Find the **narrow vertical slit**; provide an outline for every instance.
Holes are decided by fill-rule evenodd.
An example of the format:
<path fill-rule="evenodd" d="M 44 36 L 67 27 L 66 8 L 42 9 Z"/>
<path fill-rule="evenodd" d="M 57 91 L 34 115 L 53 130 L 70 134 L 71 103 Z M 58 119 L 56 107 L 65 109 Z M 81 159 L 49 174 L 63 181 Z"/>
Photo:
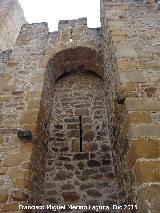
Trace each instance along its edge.
<path fill-rule="evenodd" d="M 82 144 L 82 116 L 79 116 L 79 122 L 80 126 L 79 124 L 80 134 L 80 151 L 81 153 L 83 149 Z"/>

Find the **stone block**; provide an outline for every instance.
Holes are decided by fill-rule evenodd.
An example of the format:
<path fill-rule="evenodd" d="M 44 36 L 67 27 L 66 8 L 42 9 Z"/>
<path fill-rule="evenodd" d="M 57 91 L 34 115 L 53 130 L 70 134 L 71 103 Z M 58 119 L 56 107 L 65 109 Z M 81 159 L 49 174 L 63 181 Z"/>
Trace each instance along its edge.
<path fill-rule="evenodd" d="M 83 135 L 83 141 L 92 142 L 94 141 L 95 135 L 94 131 L 92 131 L 88 130 L 90 131 L 85 131 Z"/>
<path fill-rule="evenodd" d="M 12 178 L 18 178 L 23 177 L 21 178 L 25 177 L 26 178 L 30 178 L 31 176 L 31 171 L 27 169 L 21 169 L 18 167 L 10 167 L 12 168 L 8 168 L 7 175 Z"/>
<path fill-rule="evenodd" d="M 47 64 L 49 60 L 49 58 L 46 54 L 46 56 L 43 56 L 40 60 L 39 64 L 38 65 L 39 68 L 46 68 Z"/>
<path fill-rule="evenodd" d="M 55 181 L 61 181 L 71 179 L 73 177 L 73 173 L 70 171 L 61 171 L 57 173 L 55 177 Z"/>
<path fill-rule="evenodd" d="M 0 167 L 0 175 L 4 175 L 7 171 L 7 167 Z"/>
<path fill-rule="evenodd" d="M 102 164 L 98 161 L 96 160 L 91 160 L 87 161 L 87 166 L 90 167 L 98 167 Z"/>
<path fill-rule="evenodd" d="M 92 143 L 88 142 L 90 143 L 83 143 L 83 151 L 88 152 L 94 152 L 98 150 L 98 144 L 96 143 Z"/>
<path fill-rule="evenodd" d="M 43 74 L 36 76 L 32 76 L 32 79 L 31 77 L 30 82 L 32 85 L 38 83 L 44 82 L 44 78 Z"/>
<path fill-rule="evenodd" d="M 9 204 L 4 204 L 2 210 L 4 212 L 14 212 L 19 211 L 19 204 L 22 204 L 20 203 L 7 203 Z"/>
<path fill-rule="evenodd" d="M 130 170 L 135 163 L 137 159 L 142 158 L 147 159 L 151 159 L 158 158 L 160 155 L 160 140 L 152 139 L 135 139 L 137 140 L 133 140 L 129 148 L 129 150 L 125 157 L 125 158 L 127 162 L 128 167 Z"/>
<path fill-rule="evenodd" d="M 9 102 L 10 101 L 10 97 L 8 96 L 9 97 L 5 96 L 0 96 L 0 103 Z"/>
<path fill-rule="evenodd" d="M 64 200 L 65 204 L 71 204 L 78 203 L 80 199 L 80 195 L 76 192 L 74 191 L 70 191 L 68 192 L 64 192 L 63 191 L 62 196 Z"/>
<path fill-rule="evenodd" d="M 20 169 L 30 169 L 31 167 L 31 162 L 29 161 L 24 161 L 26 162 L 22 162 L 20 166 Z"/>
<path fill-rule="evenodd" d="M 11 197 L 12 195 L 13 200 L 16 201 L 22 201 L 26 200 L 27 196 L 24 190 L 20 189 L 17 189 L 13 191 Z"/>
<path fill-rule="evenodd" d="M 20 124 L 24 125 L 25 124 L 31 124 L 36 123 L 38 116 L 38 112 L 40 111 L 36 110 L 32 110 L 30 111 L 29 109 L 28 111 L 24 111 L 21 118 L 20 123 Z"/>
<path fill-rule="evenodd" d="M 143 124 L 139 125 L 131 125 L 130 129 L 129 130 L 129 135 L 128 133 L 129 140 L 132 140 L 134 138 L 138 138 L 143 137 L 141 138 L 146 138 L 150 137 L 149 138 L 153 137 L 156 138 L 160 137 L 160 125 L 152 124 Z"/>
<path fill-rule="evenodd" d="M 146 82 L 144 75 L 142 71 L 141 71 L 134 70 L 130 72 L 126 72 L 120 73 L 120 79 L 122 83 L 130 83 L 128 82 L 137 83 L 142 83 Z"/>
<path fill-rule="evenodd" d="M 77 153 L 79 154 L 74 154 L 73 159 L 74 160 L 79 160 L 77 161 L 81 160 L 85 160 L 89 158 L 89 154 L 87 153 Z"/>
<path fill-rule="evenodd" d="M 32 189 L 33 185 L 31 184 L 29 180 L 23 177 L 18 178 L 14 179 L 13 184 L 14 187 L 19 188 L 27 188 Z"/>
<path fill-rule="evenodd" d="M 73 140 L 72 143 L 72 152 L 79 152 L 80 150 L 80 144 L 79 140 L 75 140 L 77 141 Z"/>
<path fill-rule="evenodd" d="M 152 123 L 152 118 L 150 113 L 149 112 L 145 112 L 139 111 L 141 112 L 135 111 L 129 111 L 127 115 L 126 120 L 128 124 L 145 124 Z"/>
<path fill-rule="evenodd" d="M 148 98 L 126 98 L 125 101 L 125 109 L 128 111 L 160 111 L 160 105 L 156 99 Z"/>
<path fill-rule="evenodd" d="M 8 199 L 8 193 L 6 191 L 2 190 L 0 190 L 0 202 L 3 203 L 7 201 Z"/>
<path fill-rule="evenodd" d="M 133 48 L 135 47 L 127 46 L 123 44 L 124 45 L 117 45 L 116 49 L 116 53 L 115 53 L 117 58 L 137 58 L 137 54 L 135 49 Z"/>
<path fill-rule="evenodd" d="M 124 23 L 123 21 L 122 21 L 113 20 L 109 22 L 110 27 L 111 31 L 115 30 L 119 30 L 123 29 Z"/>
<path fill-rule="evenodd" d="M 38 99 L 38 101 L 41 97 L 41 92 L 39 91 L 28 91 L 26 95 L 26 100 L 28 101 L 32 101 L 34 99 Z"/>
<path fill-rule="evenodd" d="M 31 143 L 25 143 L 21 145 L 20 148 L 20 153 L 32 152 L 33 148 L 33 144 Z"/>
<path fill-rule="evenodd" d="M 125 84 L 124 82 L 121 86 L 121 89 L 126 92 L 135 92 L 136 90 L 136 84 L 135 83 L 127 82 Z"/>
<path fill-rule="evenodd" d="M 141 159 L 137 161 L 134 168 L 136 173 L 136 182 L 139 184 L 153 182 L 160 182 L 160 160 L 156 159 L 154 160 L 152 159 L 150 160 Z"/>
<path fill-rule="evenodd" d="M 35 110 L 39 110 L 40 106 L 40 99 L 39 98 L 35 98 L 37 99 L 30 100 L 28 104 L 28 109 L 29 111 L 32 110 L 30 111 Z"/>
<path fill-rule="evenodd" d="M 87 109 L 76 109 L 75 112 L 75 116 L 83 116 L 81 115 L 85 116 L 89 116 L 89 110 Z"/>
<path fill-rule="evenodd" d="M 135 58 L 131 59 L 127 58 L 118 58 L 117 61 L 117 65 L 120 72 L 122 71 L 125 72 L 132 71 L 136 69 L 138 70 L 142 70 L 143 69 L 143 65 L 141 61 L 140 60 L 140 59 Z"/>
<path fill-rule="evenodd" d="M 139 212 L 145 213 L 146 212 L 152 212 L 159 213 L 160 207 L 160 184 L 158 183 L 154 183 L 150 184 L 144 184 L 138 188 L 137 196 L 138 198 L 138 206 Z"/>
<path fill-rule="evenodd" d="M 148 98 L 149 96 L 149 98 L 153 97 L 157 89 L 158 88 L 153 87 L 149 87 L 144 90 Z"/>
<path fill-rule="evenodd" d="M 8 154 L 6 158 L 4 160 L 3 165 L 6 167 L 11 167 L 20 165 L 22 162 L 26 161 L 31 159 L 31 154 L 33 153 L 29 152 L 26 152 L 28 153 L 18 153 Z"/>
<path fill-rule="evenodd" d="M 89 195 L 91 197 L 102 197 L 102 193 L 101 192 L 96 190 L 97 189 L 89 189 L 86 191 L 87 195 Z"/>
<path fill-rule="evenodd" d="M 3 135 L 0 134 L 0 144 L 3 144 L 4 140 L 3 142 Z"/>
<path fill-rule="evenodd" d="M 79 130 L 71 130 L 67 131 L 67 138 L 79 138 L 80 133 Z"/>
<path fill-rule="evenodd" d="M 65 191 L 67 190 L 68 191 L 69 190 L 73 190 L 74 189 L 74 185 L 73 184 L 69 184 L 68 183 L 61 185 L 61 189 Z"/>

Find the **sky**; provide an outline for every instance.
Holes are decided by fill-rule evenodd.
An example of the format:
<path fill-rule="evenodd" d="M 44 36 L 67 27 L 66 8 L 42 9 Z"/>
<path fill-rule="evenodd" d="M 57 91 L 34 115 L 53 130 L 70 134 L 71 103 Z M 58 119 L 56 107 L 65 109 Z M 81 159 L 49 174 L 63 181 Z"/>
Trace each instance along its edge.
<path fill-rule="evenodd" d="M 28 23 L 47 22 L 48 22 L 49 27 L 50 31 L 57 31 L 58 29 L 58 21 L 61 20 L 72 19 L 76 19 L 82 17 L 87 17 L 88 21 L 88 27 L 94 28 L 99 27 L 100 27 L 100 0 L 19 0 L 20 3 L 24 11 L 24 13 Z"/>

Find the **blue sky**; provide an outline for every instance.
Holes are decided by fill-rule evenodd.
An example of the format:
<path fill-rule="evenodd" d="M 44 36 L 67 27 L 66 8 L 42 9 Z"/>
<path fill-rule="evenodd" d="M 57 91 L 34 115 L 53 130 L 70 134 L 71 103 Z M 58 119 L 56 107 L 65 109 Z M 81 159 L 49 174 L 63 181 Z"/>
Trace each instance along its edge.
<path fill-rule="evenodd" d="M 29 23 L 42 22 L 48 22 L 50 30 L 51 31 L 56 31 L 58 28 L 58 22 L 59 20 L 68 19 L 76 19 L 80 17 L 87 17 L 88 19 L 88 26 L 91 27 L 99 27 L 100 25 L 100 0 L 19 0 L 20 3 L 24 11 L 25 16 L 27 20 Z"/>

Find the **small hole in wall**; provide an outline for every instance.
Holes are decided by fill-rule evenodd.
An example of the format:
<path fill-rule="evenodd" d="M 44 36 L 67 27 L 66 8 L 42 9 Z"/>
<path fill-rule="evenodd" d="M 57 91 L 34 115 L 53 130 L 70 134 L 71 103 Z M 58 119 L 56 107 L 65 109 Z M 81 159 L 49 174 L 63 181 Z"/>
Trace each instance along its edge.
<path fill-rule="evenodd" d="M 72 35 L 72 28 L 71 30 L 71 34 L 70 39 L 70 43 L 73 42 Z"/>

